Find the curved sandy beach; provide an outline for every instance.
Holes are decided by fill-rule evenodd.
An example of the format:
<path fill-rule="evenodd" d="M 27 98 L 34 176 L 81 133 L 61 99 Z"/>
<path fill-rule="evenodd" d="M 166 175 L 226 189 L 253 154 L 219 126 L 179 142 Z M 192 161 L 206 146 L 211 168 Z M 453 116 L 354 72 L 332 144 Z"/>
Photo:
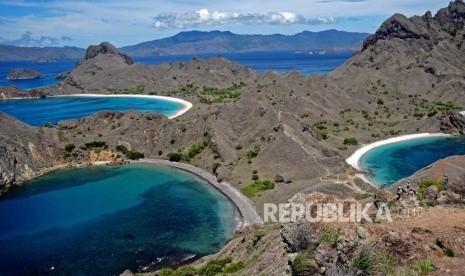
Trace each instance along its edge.
<path fill-rule="evenodd" d="M 421 133 L 417 134 L 406 135 L 395 137 L 384 140 L 379 141 L 363 146 L 359 149 L 355 151 L 352 155 L 345 160 L 349 164 L 357 170 L 362 171 L 359 163 L 362 156 L 374 148 L 388 144 L 404 141 L 414 139 L 429 137 L 438 137 L 451 136 L 443 133 Z"/>
<path fill-rule="evenodd" d="M 167 118 L 171 119 L 175 118 L 187 112 L 193 106 L 191 102 L 186 101 L 182 99 L 171 97 L 164 96 L 148 95 L 143 95 L 121 94 L 116 95 L 96 94 L 70 94 L 68 95 L 58 95 L 48 96 L 51 97 L 112 97 L 116 98 L 116 97 L 139 98 L 159 99 L 163 100 L 179 103 L 183 105 L 183 109 L 180 110 L 176 113 Z"/>
<path fill-rule="evenodd" d="M 171 162 L 167 160 L 157 159 L 141 159 L 137 161 L 131 161 L 131 163 L 147 164 L 151 164 L 171 167 L 184 170 L 194 174 L 205 180 L 215 188 L 225 195 L 236 207 L 241 220 L 238 225 L 238 229 L 249 225 L 258 224 L 262 224 L 263 222 L 251 200 L 249 199 L 239 191 L 231 184 L 226 182 L 218 182 L 215 176 L 204 170 L 188 164 L 175 162 Z"/>

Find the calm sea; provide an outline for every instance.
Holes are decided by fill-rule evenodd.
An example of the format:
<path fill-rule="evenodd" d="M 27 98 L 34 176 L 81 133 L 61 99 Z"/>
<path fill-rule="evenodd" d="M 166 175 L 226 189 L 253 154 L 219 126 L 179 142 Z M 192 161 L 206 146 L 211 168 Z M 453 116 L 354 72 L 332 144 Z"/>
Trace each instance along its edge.
<path fill-rule="evenodd" d="M 224 57 L 261 72 L 271 70 L 282 72 L 297 71 L 305 75 L 316 74 L 325 74 L 331 72 L 350 58 L 353 53 L 321 54 L 316 54 L 289 52 L 257 52 L 255 53 L 230 53 L 220 54 Z M 39 63 L 27 61 L 16 61 L 0 62 L 0 86 L 9 86 L 13 85 L 25 89 L 29 89 L 43 87 L 53 85 L 57 83 L 56 76 L 60 74 L 72 70 L 75 66 L 78 60 L 62 60 L 62 61 L 43 63 Z M 195 55 L 154 56 L 150 57 L 134 57 L 134 61 L 143 63 L 149 65 L 155 65 L 168 62 L 187 61 L 194 57 L 205 58 L 219 56 L 219 54 L 200 54 Z M 16 68 L 24 68 L 33 69 L 45 76 L 41 79 L 27 80 L 19 80 L 11 81 L 6 79 L 9 71 Z"/>

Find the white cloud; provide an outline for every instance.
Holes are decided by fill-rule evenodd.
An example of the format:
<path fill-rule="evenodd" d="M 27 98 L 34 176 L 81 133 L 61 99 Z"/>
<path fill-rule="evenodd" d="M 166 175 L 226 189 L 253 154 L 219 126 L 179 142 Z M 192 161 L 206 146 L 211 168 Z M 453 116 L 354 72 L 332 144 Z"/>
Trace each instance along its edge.
<path fill-rule="evenodd" d="M 62 41 L 73 41 L 73 39 L 67 36 L 56 37 L 48 36 L 42 36 L 38 38 L 37 39 L 33 38 L 31 31 L 27 31 L 18 39 L 9 40 L 4 38 L 0 37 L 0 44 L 17 46 L 28 47 L 33 47 L 31 46 L 38 47 L 56 46 L 60 45 L 61 40 Z"/>
<path fill-rule="evenodd" d="M 197 11 L 181 13 L 162 13 L 155 16 L 154 19 L 153 26 L 158 29 L 169 29 L 167 28 L 182 29 L 190 27 L 229 25 L 235 24 L 254 25 L 290 25 L 299 24 L 306 25 L 329 24 L 338 23 L 335 18 L 330 16 L 306 17 L 294 12 L 279 12 L 257 13 L 246 13 L 226 11 L 215 11 L 211 12 L 207 9 L 204 8 Z"/>

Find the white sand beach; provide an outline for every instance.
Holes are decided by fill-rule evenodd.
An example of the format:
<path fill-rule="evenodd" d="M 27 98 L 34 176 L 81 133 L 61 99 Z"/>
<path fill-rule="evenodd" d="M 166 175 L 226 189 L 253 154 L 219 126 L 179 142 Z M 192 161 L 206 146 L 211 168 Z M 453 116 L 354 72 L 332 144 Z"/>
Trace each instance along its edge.
<path fill-rule="evenodd" d="M 356 150 L 350 157 L 345 160 L 346 162 L 359 171 L 363 171 L 362 170 L 359 163 L 362 156 L 374 148 L 388 144 L 409 140 L 414 139 L 429 137 L 434 137 L 451 136 L 443 133 L 422 133 L 416 134 L 406 135 L 395 137 L 384 140 L 378 141 L 367 145 L 363 145 L 360 149 Z"/>
<path fill-rule="evenodd" d="M 71 94 L 69 95 L 61 95 L 49 96 L 52 97 L 111 97 L 116 98 L 120 97 L 125 98 L 123 97 L 130 98 L 138 98 L 159 99 L 174 102 L 179 103 L 183 105 L 183 109 L 180 110 L 167 118 L 171 119 L 175 118 L 187 112 L 193 106 L 191 102 L 186 101 L 182 99 L 171 97 L 164 96 L 148 95 L 141 95 L 121 94 L 117 95 L 95 94 Z"/>

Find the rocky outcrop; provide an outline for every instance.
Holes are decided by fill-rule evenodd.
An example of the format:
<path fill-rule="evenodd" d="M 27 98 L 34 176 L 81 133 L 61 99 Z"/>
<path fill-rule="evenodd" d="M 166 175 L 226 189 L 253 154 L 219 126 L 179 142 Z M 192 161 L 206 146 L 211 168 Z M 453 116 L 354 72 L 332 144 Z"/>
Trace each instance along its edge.
<path fill-rule="evenodd" d="M 133 63 L 132 58 L 129 56 L 118 51 L 115 46 L 114 46 L 108 42 L 102 42 L 101 44 L 97 45 L 92 45 L 88 47 L 86 51 L 85 60 L 89 60 L 94 58 L 99 55 L 113 55 L 121 57 L 127 65 L 132 65 Z"/>
<path fill-rule="evenodd" d="M 448 134 L 461 134 L 461 135 L 465 134 L 465 117 L 459 113 L 458 112 L 448 111 L 439 117 L 440 125 L 440 130 L 445 133 Z"/>
<path fill-rule="evenodd" d="M 370 46 L 375 44 L 378 40 L 388 40 L 393 38 L 406 39 L 430 39 L 430 36 L 426 30 L 418 28 L 415 24 L 402 14 L 396 14 L 384 22 L 375 34 L 371 35 L 364 41 L 362 51 L 366 49 Z"/>
<path fill-rule="evenodd" d="M 8 131 L 0 131 L 0 191 L 8 187 L 13 184 L 17 184 L 30 179 L 40 174 L 43 169 L 51 168 L 58 163 L 59 152 L 56 141 L 57 135 L 56 130 L 50 129 L 40 129 L 31 127 L 20 122 L 0 112 L 0 129 Z"/>
<path fill-rule="evenodd" d="M 463 29 L 465 21 L 465 5 L 462 0 L 455 0 L 457 1 L 451 2 L 449 6 L 438 11 L 436 15 L 432 17 L 431 12 L 427 12 L 424 16 L 408 18 L 401 14 L 396 14 L 384 22 L 378 30 L 364 41 L 362 51 L 377 43 L 378 41 L 383 40 L 385 41 L 397 38 L 405 40 L 411 39 L 420 40 L 418 39 L 432 40 L 436 43 L 438 38 L 442 35 L 437 31 L 444 30 L 454 37 L 458 31 Z"/>
<path fill-rule="evenodd" d="M 7 79 L 12 80 L 17 80 L 34 79 L 38 79 L 44 77 L 40 73 L 34 70 L 30 69 L 24 69 L 20 68 L 18 69 L 14 69 L 10 71 L 7 77 Z"/>

